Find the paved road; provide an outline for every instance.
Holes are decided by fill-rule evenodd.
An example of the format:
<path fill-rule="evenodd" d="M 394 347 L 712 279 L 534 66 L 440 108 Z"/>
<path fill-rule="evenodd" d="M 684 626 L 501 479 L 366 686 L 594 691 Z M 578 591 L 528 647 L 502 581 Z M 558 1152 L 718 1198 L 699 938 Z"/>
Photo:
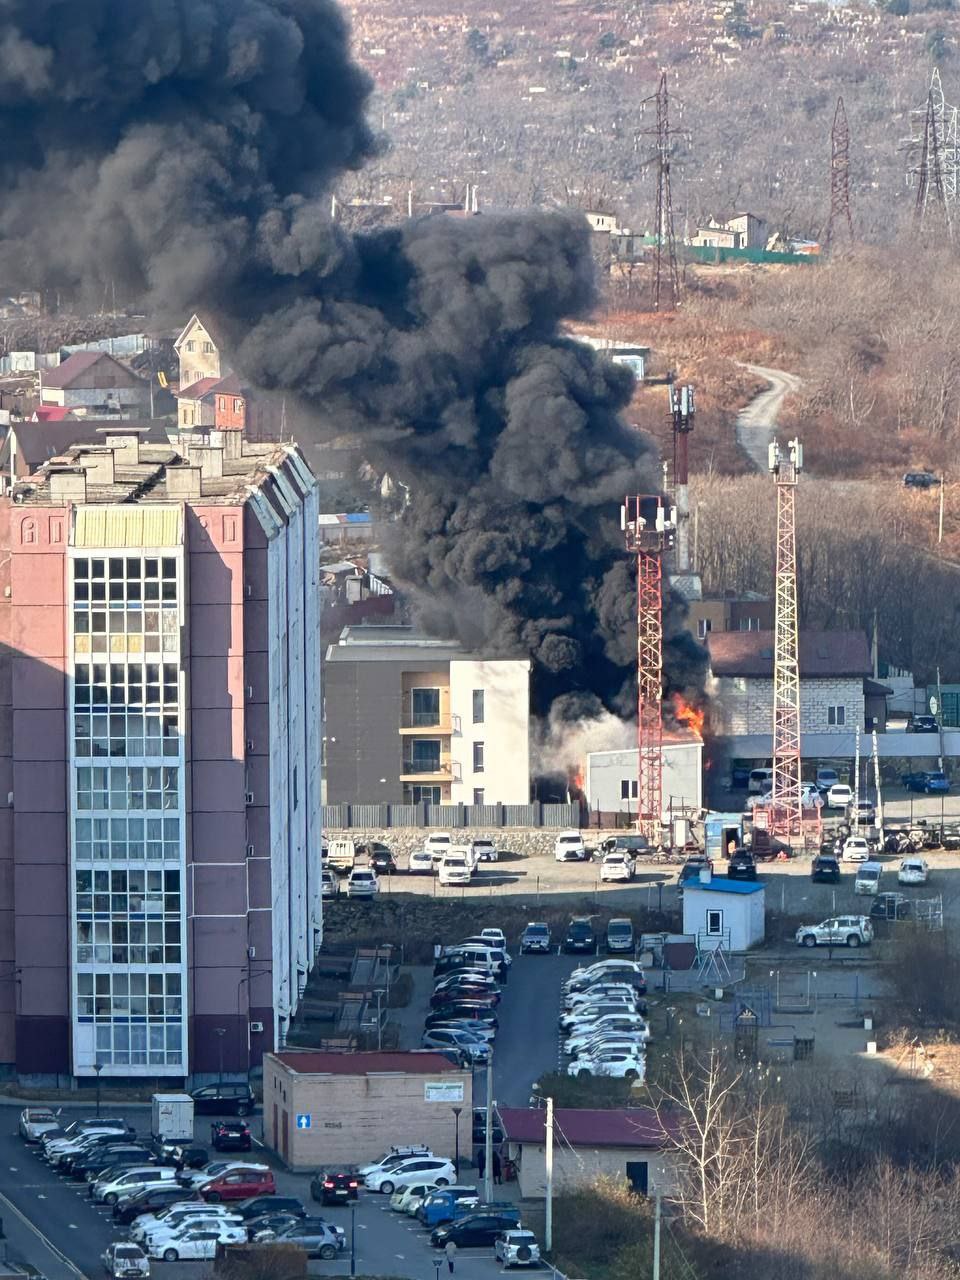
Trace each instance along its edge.
<path fill-rule="evenodd" d="M 758 377 L 765 379 L 770 384 L 769 388 L 758 395 L 738 414 L 735 431 L 738 442 L 759 472 L 766 473 L 768 468 L 768 446 L 773 437 L 779 411 L 785 396 L 799 388 L 801 379 L 789 373 L 754 365 L 744 364 L 744 368 Z"/>
<path fill-rule="evenodd" d="M 531 1095 L 531 1086 L 542 1074 L 558 1069 L 558 1019 L 560 1011 L 560 988 L 563 981 L 576 966 L 587 962 L 582 957 L 552 954 L 516 956 L 508 984 L 504 989 L 499 1014 L 500 1023 L 494 1059 L 494 1091 L 497 1102 L 508 1107 L 525 1107 Z M 483 1086 L 479 1079 L 479 1098 L 483 1100 Z"/>

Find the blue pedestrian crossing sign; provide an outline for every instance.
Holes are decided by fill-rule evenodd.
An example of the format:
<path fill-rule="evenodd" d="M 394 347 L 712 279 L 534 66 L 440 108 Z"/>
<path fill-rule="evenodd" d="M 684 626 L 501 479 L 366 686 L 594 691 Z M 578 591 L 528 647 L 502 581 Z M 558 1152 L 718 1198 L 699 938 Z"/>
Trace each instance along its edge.
<path fill-rule="evenodd" d="M 296 1125 L 297 1129 L 302 1130 L 310 1129 L 312 1126 L 312 1117 L 311 1113 L 296 1113 Z"/>

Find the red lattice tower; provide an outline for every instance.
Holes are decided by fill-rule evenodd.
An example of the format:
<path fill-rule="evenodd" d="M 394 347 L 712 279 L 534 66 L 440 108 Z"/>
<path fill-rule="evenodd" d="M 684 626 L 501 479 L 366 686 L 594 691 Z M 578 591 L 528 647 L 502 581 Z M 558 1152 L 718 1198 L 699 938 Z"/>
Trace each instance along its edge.
<path fill-rule="evenodd" d="M 769 446 L 769 467 L 775 478 L 777 489 L 777 526 L 773 700 L 773 777 L 770 828 L 776 835 L 795 836 L 802 833 L 799 646 L 795 506 L 796 487 L 803 462 L 802 445 L 795 439 L 790 441 L 785 455 L 775 441 Z"/>
<path fill-rule="evenodd" d="M 656 844 L 660 842 L 662 818 L 662 684 L 663 660 L 662 582 L 663 552 L 673 546 L 676 529 L 676 514 L 661 495 L 627 496 L 621 515 L 627 550 L 637 556 L 638 689 L 638 829 Z"/>
<path fill-rule="evenodd" d="M 831 134 L 831 203 L 825 238 L 825 247 L 829 248 L 833 241 L 835 231 L 844 233 L 850 242 L 854 237 L 849 186 L 849 162 L 850 134 L 842 96 L 838 98 Z"/>

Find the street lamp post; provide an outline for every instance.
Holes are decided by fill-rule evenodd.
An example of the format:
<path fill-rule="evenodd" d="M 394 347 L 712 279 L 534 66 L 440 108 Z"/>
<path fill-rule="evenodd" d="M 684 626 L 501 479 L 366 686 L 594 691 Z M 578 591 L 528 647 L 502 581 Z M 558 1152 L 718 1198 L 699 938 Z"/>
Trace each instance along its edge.
<path fill-rule="evenodd" d="M 222 1086 L 223 1080 L 224 1038 L 226 1034 L 226 1028 L 218 1027 L 214 1029 L 218 1039 L 218 1054 L 219 1070 L 218 1083 Z"/>
<path fill-rule="evenodd" d="M 98 1061 L 94 1065 L 94 1071 L 96 1075 L 96 1117 L 99 1118 L 101 1113 L 101 1073 L 103 1069 L 103 1064 Z"/>
<path fill-rule="evenodd" d="M 454 1162 L 457 1181 L 459 1181 L 459 1167 L 460 1151 L 459 1128 L 459 1119 L 462 1112 L 463 1108 L 455 1105 L 452 1109 L 455 1119 L 455 1158 Z"/>
<path fill-rule="evenodd" d="M 356 1276 L 356 1201 L 350 1203 L 351 1215 L 351 1232 L 350 1255 L 350 1273 L 351 1277 Z"/>

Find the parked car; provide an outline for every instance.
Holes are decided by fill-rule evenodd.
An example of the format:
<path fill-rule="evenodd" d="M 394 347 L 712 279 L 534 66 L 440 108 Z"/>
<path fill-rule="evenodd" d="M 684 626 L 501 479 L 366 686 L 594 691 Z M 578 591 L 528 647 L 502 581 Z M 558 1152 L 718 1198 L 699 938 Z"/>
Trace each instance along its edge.
<path fill-rule="evenodd" d="M 579 831 L 570 831 L 560 832 L 554 842 L 554 854 L 556 862 L 579 861 L 586 860 L 587 854 L 582 835 Z"/>
<path fill-rule="evenodd" d="M 519 1208 L 503 1206 L 493 1211 L 480 1211 L 447 1226 L 435 1228 L 431 1233 L 430 1242 L 434 1248 L 443 1249 L 448 1241 L 452 1240 L 458 1248 L 491 1246 L 502 1232 L 516 1228 L 520 1225 Z"/>
<path fill-rule="evenodd" d="M 225 1082 L 204 1086 L 191 1092 L 196 1114 L 212 1114 L 216 1115 L 233 1114 L 241 1117 L 251 1114 L 255 1107 L 255 1097 L 248 1082 Z"/>
<path fill-rule="evenodd" d="M 154 1214 L 174 1204 L 187 1202 L 188 1192 L 175 1183 L 141 1188 L 133 1194 L 123 1196 L 113 1205 L 113 1220 L 121 1225 L 130 1224 L 143 1215 Z"/>
<path fill-rule="evenodd" d="M 475 1146 L 485 1144 L 487 1116 L 486 1107 L 473 1107 L 472 1120 L 472 1140 Z M 492 1140 L 494 1145 L 498 1146 L 504 1141 L 505 1135 L 498 1121 L 495 1108 L 491 1119 L 492 1129 Z"/>
<path fill-rule="evenodd" d="M 18 1129 L 21 1137 L 28 1143 L 39 1143 L 44 1135 L 59 1128 L 59 1120 L 51 1109 L 43 1107 L 26 1107 L 20 1113 Z"/>
<path fill-rule="evenodd" d="M 906 725 L 906 732 L 919 733 L 935 733 L 939 732 L 939 724 L 935 715 L 929 714 L 915 714 L 909 716 Z"/>
<path fill-rule="evenodd" d="M 162 1231 L 169 1232 L 189 1221 L 206 1223 L 228 1219 L 238 1223 L 243 1220 L 229 1212 L 228 1206 L 207 1204 L 198 1199 L 189 1199 L 179 1204 L 175 1204 L 154 1214 L 144 1214 L 135 1219 L 130 1228 L 130 1238 L 142 1244 L 149 1235 Z"/>
<path fill-rule="evenodd" d="M 332 899 L 339 896 L 340 888 L 339 879 L 336 874 L 325 868 L 321 872 L 321 897 L 324 899 Z"/>
<path fill-rule="evenodd" d="M 797 944 L 809 947 L 820 945 L 844 945 L 850 947 L 857 947 L 872 942 L 874 934 L 872 924 L 867 917 L 860 915 L 849 915 L 827 919 L 816 925 L 803 925 L 798 928 L 795 936 Z"/>
<path fill-rule="evenodd" d="M 597 952 L 597 940 L 591 921 L 585 917 L 573 917 L 570 921 L 564 938 L 563 947 L 564 952 L 570 953 Z"/>
<path fill-rule="evenodd" d="M 278 1231 L 258 1234 L 255 1238 L 258 1242 L 294 1245 L 306 1252 L 308 1257 L 317 1257 L 327 1260 L 335 1258 L 345 1248 L 346 1238 L 344 1229 L 330 1224 L 320 1218 L 305 1218 L 297 1221 Z"/>
<path fill-rule="evenodd" d="M 202 1198 L 209 1201 L 245 1200 L 253 1196 L 275 1194 L 275 1184 L 273 1172 L 264 1166 L 250 1165 L 242 1168 L 236 1168 L 205 1184 L 199 1188 Z"/>
<path fill-rule="evenodd" d="M 424 848 L 430 852 L 437 863 L 453 843 L 452 835 L 448 832 L 437 831 L 430 834 L 426 839 L 424 843 Z"/>
<path fill-rule="evenodd" d="M 368 1174 L 394 1168 L 411 1159 L 423 1157 L 432 1157 L 434 1152 L 427 1146 L 422 1144 L 394 1145 L 382 1156 L 377 1160 L 360 1166 L 357 1171 L 360 1178 L 364 1178 Z"/>
<path fill-rule="evenodd" d="M 623 917 L 609 920 L 606 932 L 606 948 L 609 953 L 633 953 L 635 945 L 635 937 L 632 923 L 629 918 Z"/>
<path fill-rule="evenodd" d="M 757 875 L 756 861 L 751 851 L 743 849 L 737 849 L 731 855 L 728 861 L 727 872 L 727 879 L 757 880 Z"/>
<path fill-rule="evenodd" d="M 398 867 L 394 853 L 386 844 L 376 841 L 370 841 L 360 846 L 359 853 L 365 854 L 368 866 L 372 867 L 378 874 L 397 874 Z"/>
<path fill-rule="evenodd" d="M 368 1190 L 382 1193 L 389 1196 L 400 1186 L 431 1180 L 435 1181 L 439 1187 L 455 1182 L 456 1172 L 452 1162 L 441 1157 L 423 1157 L 405 1161 L 393 1169 L 367 1174 L 364 1179 L 364 1185 Z"/>
<path fill-rule="evenodd" d="M 215 1151 L 250 1151 L 253 1146 L 253 1139 L 250 1133 L 250 1126 L 242 1120 L 217 1120 L 210 1128 L 210 1144 Z"/>
<path fill-rule="evenodd" d="M 632 857 L 626 853 L 615 851 L 605 855 L 600 866 L 600 882 L 628 882 L 633 879 L 635 867 Z"/>
<path fill-rule="evenodd" d="M 869 844 L 865 837 L 857 836 L 849 836 L 843 843 L 841 858 L 847 862 L 867 862 L 870 858 L 871 852 Z"/>
<path fill-rule="evenodd" d="M 829 807 L 834 808 L 846 809 L 847 805 L 853 800 L 853 791 L 849 785 L 842 783 L 835 783 L 828 788 L 826 800 Z"/>
<path fill-rule="evenodd" d="M 445 1051 L 454 1050 L 463 1061 L 472 1065 L 485 1063 L 490 1054 L 489 1044 L 484 1040 L 467 1032 L 436 1028 L 424 1032 L 421 1041 L 421 1047 Z"/>
<path fill-rule="evenodd" d="M 846 810 L 847 821 L 852 824 L 856 820 L 861 826 L 873 826 L 876 822 L 876 811 L 874 803 L 867 800 L 861 800 L 856 802 L 851 801 Z"/>
<path fill-rule="evenodd" d="M 575 969 L 563 986 L 564 993 L 571 993 L 576 990 L 585 990 L 600 981 L 608 981 L 612 978 L 619 982 L 626 982 L 634 986 L 636 990 L 646 992 L 646 984 L 643 966 L 638 962 L 619 957 L 613 957 L 596 961 L 589 965 Z"/>
<path fill-rule="evenodd" d="M 408 860 L 408 872 L 412 874 L 433 874 L 435 869 L 432 852 L 426 848 L 411 851 Z"/>
<path fill-rule="evenodd" d="M 148 1165 L 151 1159 L 151 1153 L 145 1145 L 137 1144 L 130 1144 L 121 1146 L 107 1146 L 95 1148 L 93 1152 L 74 1157 L 69 1166 L 69 1171 L 75 1181 L 96 1181 L 103 1172 L 109 1169 L 117 1169 Z"/>
<path fill-rule="evenodd" d="M 494 1029 L 499 1028 L 499 1021 L 496 1015 L 495 1006 L 484 1000 L 476 1000 L 462 997 L 447 1003 L 443 1003 L 425 1018 L 425 1028 L 429 1029 L 439 1024 L 454 1021 L 479 1021 Z"/>
<path fill-rule="evenodd" d="M 257 1195 L 231 1206 L 229 1212 L 238 1215 L 245 1221 L 251 1221 L 268 1213 L 286 1213 L 296 1217 L 306 1217 L 306 1209 L 297 1197 L 272 1195 Z"/>
<path fill-rule="evenodd" d="M 209 1182 L 234 1170 L 246 1170 L 252 1167 L 266 1169 L 267 1165 L 259 1165 L 253 1166 L 248 1162 L 233 1158 L 224 1158 L 210 1162 L 196 1170 L 185 1170 L 180 1172 L 177 1179 L 181 1184 L 193 1190 L 197 1190 Z"/>
<path fill-rule="evenodd" d="M 154 1189 L 164 1185 L 176 1187 L 175 1170 L 154 1165 L 143 1165 L 133 1168 L 112 1168 L 90 1185 L 89 1194 L 94 1201 L 113 1206 L 122 1196 L 132 1194 L 144 1188 Z"/>
<path fill-rule="evenodd" d="M 359 1179 L 357 1175 L 349 1172 L 327 1172 L 315 1175 L 310 1184 L 311 1198 L 323 1205 L 341 1204 L 358 1199 Z"/>
<path fill-rule="evenodd" d="M 540 1250 L 536 1238 L 532 1232 L 522 1229 L 512 1229 L 504 1232 L 497 1236 L 494 1246 L 494 1256 L 505 1268 L 515 1266 L 540 1266 Z"/>
<path fill-rule="evenodd" d="M 878 894 L 871 905 L 870 915 L 872 919 L 901 920 L 909 918 L 912 914 L 912 903 L 904 894 L 893 892 L 885 892 Z"/>
<path fill-rule="evenodd" d="M 246 1241 L 246 1232 L 243 1227 L 225 1224 L 215 1227 L 197 1227 L 187 1232 L 172 1242 L 161 1241 L 148 1243 L 150 1256 L 160 1258 L 166 1262 L 176 1262 L 182 1260 L 209 1260 L 216 1257 L 218 1245 L 238 1244 Z"/>
<path fill-rule="evenodd" d="M 101 1258 L 104 1269 L 111 1280 L 146 1280 L 150 1275 L 150 1260 L 138 1244 L 118 1241 L 108 1245 Z"/>
<path fill-rule="evenodd" d="M 567 1074 L 581 1078 L 596 1076 L 623 1078 L 630 1080 L 643 1080 L 645 1076 L 645 1056 L 638 1049 L 619 1049 L 615 1050 L 599 1050 L 595 1056 L 572 1059 L 567 1069 Z"/>
<path fill-rule="evenodd" d="M 651 849 L 649 841 L 646 836 L 638 833 L 612 835 L 604 840 L 600 846 L 600 851 L 602 855 L 614 852 L 622 853 L 631 858 L 651 853 Z"/>
<path fill-rule="evenodd" d="M 940 478 L 933 473 L 928 471 L 912 471 L 904 474 L 903 479 L 903 486 L 922 489 L 928 489 L 934 487 L 940 483 Z"/>
<path fill-rule="evenodd" d="M 497 862 L 499 858 L 498 850 L 494 842 L 490 838 L 479 837 L 472 840 L 472 845 L 475 861 Z"/>
<path fill-rule="evenodd" d="M 681 893 L 684 882 L 699 880 L 701 871 L 709 867 L 712 871 L 712 860 L 701 854 L 696 854 L 688 857 L 680 868 L 678 876 L 678 883 Z"/>
<path fill-rule="evenodd" d="M 389 1204 L 392 1210 L 414 1216 L 416 1212 L 426 1195 L 437 1188 L 435 1183 L 431 1182 L 414 1183 L 407 1187 L 397 1189 L 390 1198 Z"/>
<path fill-rule="evenodd" d="M 301 1220 L 299 1216 L 284 1211 L 271 1213 L 267 1211 L 254 1218 L 245 1220 L 244 1225 L 246 1229 L 248 1240 L 256 1243 L 264 1242 Z"/>
<path fill-rule="evenodd" d="M 371 899 L 379 892 L 379 883 L 376 873 L 373 869 L 365 867 L 354 867 L 347 878 L 347 894 L 349 898 L 360 898 Z"/>
<path fill-rule="evenodd" d="M 826 792 L 833 786 L 839 783 L 840 779 L 836 769 L 828 767 L 824 767 L 816 769 L 815 782 L 815 786 L 821 793 Z"/>
<path fill-rule="evenodd" d="M 476 1186 L 459 1185 L 448 1187 L 438 1188 L 426 1194 L 415 1215 L 420 1223 L 429 1228 L 467 1216 L 480 1204 L 480 1194 Z"/>
<path fill-rule="evenodd" d="M 469 883 L 472 876 L 472 862 L 465 850 L 453 845 L 443 855 L 439 863 L 438 872 L 438 883 L 450 886 Z"/>
<path fill-rule="evenodd" d="M 811 866 L 811 882 L 839 883 L 841 879 L 841 871 L 840 864 L 836 856 L 831 854 L 821 853 L 813 858 Z"/>
<path fill-rule="evenodd" d="M 544 954 L 549 953 L 552 949 L 551 935 L 549 925 L 542 922 L 532 922 L 527 924 L 521 936 L 520 947 L 520 953 L 537 953 Z"/>
<path fill-rule="evenodd" d="M 944 772 L 940 771 L 931 771 L 926 774 L 923 789 L 926 794 L 944 794 L 950 791 L 950 781 Z"/>
<path fill-rule="evenodd" d="M 910 857 L 902 860 L 898 869 L 898 883 L 906 885 L 918 885 L 927 884 L 929 877 L 929 865 L 922 857 Z"/>

